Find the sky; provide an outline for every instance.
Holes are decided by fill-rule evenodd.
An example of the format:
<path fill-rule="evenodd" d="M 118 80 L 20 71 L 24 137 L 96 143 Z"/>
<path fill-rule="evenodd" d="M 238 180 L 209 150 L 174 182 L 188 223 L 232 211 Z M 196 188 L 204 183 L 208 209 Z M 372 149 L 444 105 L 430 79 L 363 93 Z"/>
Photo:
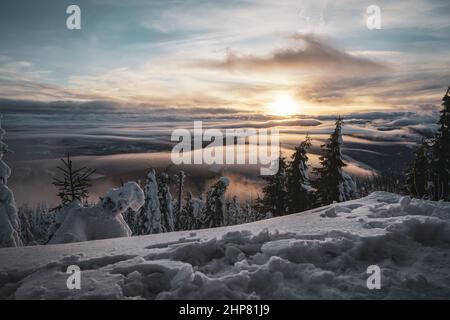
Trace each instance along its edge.
<path fill-rule="evenodd" d="M 229 0 L 225 1 L 181 0 L 146 1 L 88 0 L 54 1 L 6 0 L 0 3 L 0 105 L 6 106 L 25 104 L 40 108 L 47 103 L 66 101 L 82 106 L 86 104 L 112 105 L 116 108 L 143 108 L 157 111 L 169 108 L 187 112 L 203 109 L 219 113 L 225 110 L 241 113 L 284 114 L 290 106 L 294 106 L 292 113 L 315 115 L 375 111 L 411 111 L 426 112 L 438 108 L 446 88 L 450 83 L 450 2 L 446 0 L 379 1 L 287 0 Z M 66 8 L 73 3 L 81 8 L 81 30 L 67 30 L 66 25 Z M 381 10 L 381 29 L 369 30 L 366 25 L 368 5 L 378 5 Z"/>

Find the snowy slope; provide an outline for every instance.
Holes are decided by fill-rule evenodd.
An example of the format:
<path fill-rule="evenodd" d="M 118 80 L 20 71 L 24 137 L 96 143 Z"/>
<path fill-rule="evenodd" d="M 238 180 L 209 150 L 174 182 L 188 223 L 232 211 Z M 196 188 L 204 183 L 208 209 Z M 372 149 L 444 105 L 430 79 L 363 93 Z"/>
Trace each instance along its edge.
<path fill-rule="evenodd" d="M 365 198 L 296 214 L 238 226 L 79 243 L 19 248 L 0 249 L 0 298 L 27 299 L 121 299 L 125 298 L 140 299 L 309 299 L 324 298 L 339 299 L 360 298 L 365 299 L 394 298 L 450 298 L 450 204 L 413 200 L 389 193 L 377 192 Z M 81 268 L 81 290 L 68 290 L 66 268 L 74 263 Z M 381 290 L 369 290 L 366 285 L 368 266 L 375 264 L 381 268 Z"/>

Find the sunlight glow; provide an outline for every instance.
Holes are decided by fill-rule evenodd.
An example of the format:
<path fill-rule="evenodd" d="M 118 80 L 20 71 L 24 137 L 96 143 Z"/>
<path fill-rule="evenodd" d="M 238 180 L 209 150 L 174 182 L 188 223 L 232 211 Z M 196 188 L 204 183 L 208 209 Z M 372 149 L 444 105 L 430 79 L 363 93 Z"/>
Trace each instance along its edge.
<path fill-rule="evenodd" d="M 299 113 L 299 109 L 300 109 L 299 105 L 287 94 L 280 94 L 274 102 L 269 104 L 267 108 L 270 114 L 276 116 L 289 116 L 294 115 Z"/>

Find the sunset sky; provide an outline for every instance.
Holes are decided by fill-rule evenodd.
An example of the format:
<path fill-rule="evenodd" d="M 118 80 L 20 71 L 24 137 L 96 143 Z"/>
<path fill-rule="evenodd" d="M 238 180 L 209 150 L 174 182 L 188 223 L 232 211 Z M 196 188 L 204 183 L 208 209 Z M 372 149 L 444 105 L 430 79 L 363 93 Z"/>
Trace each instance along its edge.
<path fill-rule="evenodd" d="M 240 112 L 283 114 L 330 114 L 377 110 L 425 110 L 436 107 L 450 81 L 450 2 L 446 0 L 380 1 L 331 1 L 267 0 L 189 1 L 169 0 L 159 1 L 119 0 L 75 1 L 2 1 L 0 15 L 0 96 L 2 105 L 23 100 L 43 102 L 66 100 L 81 102 L 103 101 L 125 108 L 136 106 L 147 108 L 219 108 L 235 109 Z M 81 7 L 82 30 L 66 29 L 66 7 L 74 3 Z M 366 26 L 366 8 L 373 3 L 381 8 L 382 30 L 369 30 Z"/>

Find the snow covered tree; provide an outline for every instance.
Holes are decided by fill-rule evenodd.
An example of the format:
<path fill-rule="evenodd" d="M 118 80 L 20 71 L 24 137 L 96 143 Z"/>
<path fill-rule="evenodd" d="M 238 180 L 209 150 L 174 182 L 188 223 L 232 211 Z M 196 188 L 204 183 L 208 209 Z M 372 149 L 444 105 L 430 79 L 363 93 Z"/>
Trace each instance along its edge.
<path fill-rule="evenodd" d="M 18 215 L 13 193 L 7 186 L 7 181 L 11 174 L 11 170 L 7 164 L 3 160 L 4 155 L 8 152 L 8 146 L 2 141 L 5 132 L 1 126 L 1 121 L 0 124 L 0 247 L 22 246 L 22 241 L 19 234 L 20 230 Z"/>
<path fill-rule="evenodd" d="M 224 196 L 226 191 L 229 184 L 229 179 L 226 177 L 221 177 L 217 183 L 211 187 L 206 196 L 206 201 L 205 206 L 202 213 L 201 222 L 203 228 L 208 228 L 219 227 L 224 225 L 225 212 L 225 201 Z"/>
<path fill-rule="evenodd" d="M 82 201 L 86 199 L 89 194 L 89 190 L 88 190 L 91 185 L 90 177 L 96 170 L 84 167 L 78 169 L 74 169 L 73 162 L 70 158 L 68 153 L 66 159 L 60 159 L 63 164 L 62 166 L 58 166 L 57 169 L 61 172 L 63 176 L 61 179 L 57 178 L 53 178 L 53 185 L 57 187 L 59 191 L 58 194 L 61 200 L 61 205 L 57 207 L 60 208 L 75 201 Z"/>
<path fill-rule="evenodd" d="M 432 141 L 425 139 L 423 139 L 422 143 L 415 151 L 413 160 L 409 166 L 406 173 L 406 192 L 415 197 L 422 198 L 429 198 L 430 189 L 430 166 L 432 159 L 432 152 L 431 145 Z"/>
<path fill-rule="evenodd" d="M 441 115 L 439 121 L 439 129 L 433 138 L 424 140 L 421 146 L 418 147 L 415 153 L 414 158 L 407 171 L 407 176 L 406 189 L 411 195 L 437 201 L 440 200 L 450 201 L 450 86 L 443 98 Z"/>
<path fill-rule="evenodd" d="M 335 202 L 347 201 L 356 197 L 356 185 L 350 176 L 342 170 L 347 165 L 343 162 L 341 148 L 343 143 L 342 130 L 343 122 L 340 117 L 336 120 L 335 129 L 328 140 L 326 144 L 322 145 L 323 154 L 319 157 L 322 167 L 315 170 L 319 177 L 316 182 L 317 192 L 320 204 L 325 205 Z"/>
<path fill-rule="evenodd" d="M 292 156 L 292 160 L 287 169 L 287 182 L 288 204 L 288 209 L 290 213 L 301 212 L 310 209 L 314 204 L 313 189 L 309 178 L 308 167 L 308 158 L 307 153 L 311 145 L 311 138 L 307 135 L 305 140 L 296 148 Z"/>
<path fill-rule="evenodd" d="M 176 230 L 182 230 L 180 224 L 180 219 L 183 214 L 182 212 L 183 210 L 183 191 L 185 179 L 185 175 L 184 171 L 179 171 L 176 177 L 177 181 L 177 198 L 175 215 L 174 220 L 175 218 L 175 226 Z"/>
<path fill-rule="evenodd" d="M 144 190 L 145 196 L 145 203 L 142 209 L 142 211 L 145 217 L 144 223 L 144 227 L 146 231 L 146 234 L 151 234 L 164 232 L 162 224 L 162 220 L 160 208 L 160 204 L 158 194 L 158 187 L 155 170 L 153 168 L 149 170 L 147 178 L 147 182 Z"/>
<path fill-rule="evenodd" d="M 239 200 L 235 195 L 231 200 L 227 202 L 227 218 L 226 225 L 234 225 L 238 224 L 245 223 L 244 211 L 241 206 Z"/>
<path fill-rule="evenodd" d="M 440 126 L 434 140 L 432 151 L 433 153 L 433 158 L 431 166 L 432 178 L 432 191 L 431 198 L 434 200 L 441 200 L 450 201 L 450 86 L 443 98 L 441 115 L 439 121 Z"/>
<path fill-rule="evenodd" d="M 159 198 L 161 217 L 161 221 L 163 228 L 164 232 L 171 232 L 175 231 L 173 208 L 172 197 L 170 192 L 169 183 L 169 176 L 166 172 L 162 172 L 160 175 L 158 192 Z"/>
<path fill-rule="evenodd" d="M 146 216 L 144 215 L 143 210 L 134 211 L 134 210 L 130 208 L 122 214 L 125 221 L 129 227 L 131 231 L 133 236 L 146 235 L 147 231 L 145 227 Z"/>
<path fill-rule="evenodd" d="M 288 199 L 286 185 L 286 172 L 287 166 L 285 158 L 280 155 L 279 160 L 279 169 L 277 173 L 273 175 L 263 177 L 267 184 L 263 188 L 263 197 L 257 199 L 257 207 L 261 214 L 264 214 L 269 211 L 276 216 L 283 215 L 287 214 L 288 204 Z"/>
<path fill-rule="evenodd" d="M 179 230 L 190 230 L 199 229 L 201 226 L 201 222 L 200 222 L 203 209 L 204 203 L 202 199 L 196 198 L 189 192 L 188 192 L 185 200 L 185 204 L 180 217 Z"/>

